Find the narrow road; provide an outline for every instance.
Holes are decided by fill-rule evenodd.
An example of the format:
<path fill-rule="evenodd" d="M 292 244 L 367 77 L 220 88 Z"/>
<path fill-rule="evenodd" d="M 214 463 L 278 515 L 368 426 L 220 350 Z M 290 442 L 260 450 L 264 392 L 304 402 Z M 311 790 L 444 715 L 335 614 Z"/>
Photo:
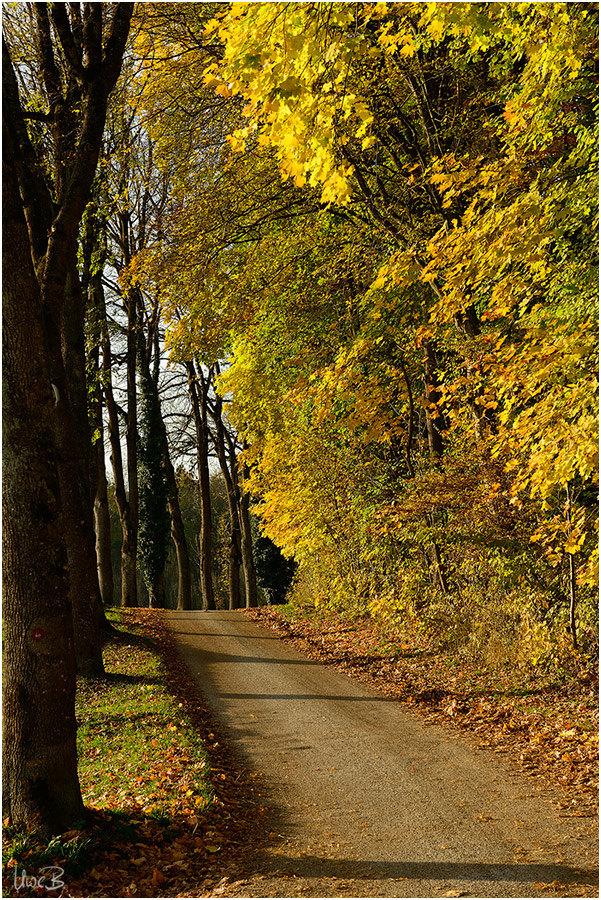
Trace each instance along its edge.
<path fill-rule="evenodd" d="M 242 881 L 220 888 L 223 896 L 518 897 L 596 896 L 594 866 L 597 855 L 591 820 L 562 816 L 549 795 L 535 789 L 536 781 L 509 773 L 492 753 L 474 750 L 436 726 L 427 727 L 397 704 L 353 680 L 301 655 L 239 612 L 193 612 L 169 612 L 166 616 L 180 652 L 208 704 L 226 727 L 232 747 L 245 759 L 251 773 L 261 773 L 274 813 L 272 844 L 256 853 L 253 871 Z"/>

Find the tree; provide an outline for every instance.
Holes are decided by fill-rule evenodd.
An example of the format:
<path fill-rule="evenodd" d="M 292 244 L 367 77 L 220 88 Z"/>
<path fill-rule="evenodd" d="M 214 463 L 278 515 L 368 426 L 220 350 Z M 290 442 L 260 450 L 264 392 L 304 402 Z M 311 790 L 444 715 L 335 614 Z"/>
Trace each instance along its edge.
<path fill-rule="evenodd" d="M 185 365 L 187 374 L 188 388 L 195 430 L 198 479 L 201 518 L 199 538 L 200 570 L 200 586 L 203 609 L 215 609 L 211 542 L 212 526 L 209 461 L 208 397 L 210 382 L 210 374 L 203 371 L 202 366 L 198 367 L 194 361 L 187 361 Z"/>
<path fill-rule="evenodd" d="M 5 183 L 7 191 L 5 208 L 12 252 L 3 256 L 7 328 L 13 335 L 6 348 L 4 378 L 16 402 L 7 402 L 4 415 L 6 463 L 4 489 L 13 526 L 6 529 L 5 622 L 7 637 L 4 686 L 4 798 L 12 822 L 33 831 L 59 831 L 81 814 L 82 808 L 76 769 L 74 699 L 75 671 L 71 630 L 73 626 L 78 664 L 85 675 L 99 670 L 98 612 L 89 593 L 76 594 L 72 570 L 67 584 L 61 528 L 67 536 L 67 555 L 71 564 L 79 526 L 76 487 L 71 494 L 65 482 L 70 471 L 59 456 L 74 438 L 71 394 L 66 372 L 71 357 L 63 358 L 61 323 L 68 299 L 69 280 L 75 269 L 77 232 L 90 191 L 98 158 L 109 95 L 119 75 L 133 4 L 98 5 L 35 4 L 32 27 L 39 50 L 39 75 L 43 88 L 43 111 L 32 111 L 21 97 L 8 45 L 3 41 Z M 41 148 L 28 131 L 30 116 L 44 123 L 45 135 L 53 148 L 52 183 L 48 183 Z M 83 342 L 83 327 L 71 337 Z"/>
<path fill-rule="evenodd" d="M 155 77 L 145 83 L 144 104 L 155 117 L 160 163 L 176 172 L 165 241 L 135 261 L 140 279 L 162 295 L 171 357 L 215 366 L 229 358 L 216 390 L 228 400 L 228 420 L 246 446 L 241 458 L 265 533 L 300 563 L 320 599 L 429 625 L 446 618 L 462 633 L 484 633 L 491 619 L 528 637 L 544 620 L 551 640 L 561 644 L 560 616 L 578 641 L 578 592 L 589 601 L 596 562 L 592 499 L 596 490 L 596 333 L 591 312 L 596 302 L 597 218 L 596 18 L 592 5 L 286 3 L 216 7 L 213 22 L 194 9 L 159 15 L 162 31 L 155 45 L 146 33 L 140 45 L 158 61 Z M 226 436 L 216 423 L 216 444 L 225 447 Z M 232 547 L 240 529 L 232 518 Z M 594 615 L 587 601 L 581 614 Z"/>
<path fill-rule="evenodd" d="M 586 546 L 594 555 L 579 568 L 583 585 L 592 575 L 596 559 L 586 506 L 574 512 L 569 485 L 597 482 L 592 453 L 597 419 L 590 404 L 597 390 L 592 361 L 597 343 L 589 314 L 596 245 L 591 229 L 597 206 L 589 202 L 596 170 L 595 61 L 596 13 L 589 5 L 513 9 L 509 5 L 453 7 L 444 4 L 375 6 L 290 4 L 284 9 L 256 5 L 221 14 L 208 28 L 225 42 L 223 60 L 213 64 L 208 80 L 222 95 L 242 97 L 249 122 L 229 137 L 233 148 L 248 151 L 255 141 L 274 148 L 282 171 L 299 186 L 320 187 L 322 203 L 343 206 L 351 217 L 368 216 L 393 242 L 368 292 L 373 325 L 419 296 L 428 313 L 415 337 L 425 351 L 426 423 L 431 455 L 439 474 L 431 473 L 420 483 L 446 497 L 446 508 L 426 512 L 433 549 L 442 535 L 453 544 L 453 495 L 459 484 L 454 459 L 441 459 L 441 450 L 465 453 L 471 430 L 469 457 L 485 459 L 491 488 L 508 524 L 510 504 L 526 507 L 537 497 L 539 528 L 530 535 L 545 546 L 548 559 L 568 557 L 570 608 L 574 607 L 573 554 Z M 570 271 L 568 296 L 559 270 Z M 536 90 L 541 71 L 547 72 L 544 91 Z M 507 484 L 502 467 L 514 471 L 513 484 Z M 568 438 L 573 424 L 579 430 L 579 441 Z M 409 434 L 415 434 L 413 413 L 409 419 Z"/>
<path fill-rule="evenodd" d="M 140 436 L 138 452 L 139 516 L 138 544 L 141 566 L 148 593 L 150 607 L 165 607 L 164 575 L 169 531 L 169 517 L 167 505 L 168 490 L 165 475 L 165 454 L 168 450 L 165 445 L 164 430 L 158 387 L 159 368 L 158 327 L 158 309 L 155 315 L 151 315 L 149 331 L 145 336 L 142 320 L 138 319 L 136 330 L 138 346 L 137 351 L 140 399 L 139 406 L 139 432 Z M 154 351 L 154 371 L 151 371 L 151 355 Z M 172 504 L 178 499 L 172 495 Z"/>
<path fill-rule="evenodd" d="M 92 202 L 88 207 L 81 243 L 82 259 L 82 288 L 87 299 L 86 318 L 88 380 L 91 407 L 89 415 L 93 436 L 92 476 L 91 480 L 94 508 L 94 526 L 99 587 L 104 607 L 112 606 L 114 598 L 114 584 L 111 554 L 111 533 L 106 466 L 105 460 L 103 376 L 100 358 L 102 350 L 103 332 L 106 325 L 106 313 L 102 280 L 102 268 L 106 255 L 106 242 L 105 229 L 95 206 Z"/>
<path fill-rule="evenodd" d="M 66 549 L 63 536 L 58 474 L 54 452 L 54 404 L 44 345 L 44 323 L 39 288 L 30 259 L 29 243 L 14 171 L 7 159 L 10 135 L 4 131 L 5 160 L 3 170 L 3 325 L 5 338 L 3 346 L 4 399 L 3 420 L 3 580 L 5 651 L 3 694 L 3 814 L 31 828 L 40 827 L 46 833 L 61 830 L 84 811 L 77 777 L 75 705 L 75 656 Z"/>

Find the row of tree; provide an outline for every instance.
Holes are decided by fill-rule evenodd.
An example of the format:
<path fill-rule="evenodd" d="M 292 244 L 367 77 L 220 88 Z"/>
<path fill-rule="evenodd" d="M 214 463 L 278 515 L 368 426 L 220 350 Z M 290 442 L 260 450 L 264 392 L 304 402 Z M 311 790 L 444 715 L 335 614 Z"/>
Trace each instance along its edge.
<path fill-rule="evenodd" d="M 4 811 L 15 823 L 49 832 L 62 829 L 83 811 L 77 776 L 74 708 L 75 676 L 99 677 L 104 673 L 102 649 L 109 628 L 103 608 L 115 602 L 110 510 L 113 491 L 121 530 L 120 571 L 121 606 L 138 606 L 138 574 L 143 575 L 149 606 L 165 606 L 164 575 L 170 534 L 178 563 L 177 607 L 192 607 L 192 572 L 173 459 L 194 449 L 200 516 L 199 541 L 200 603 L 206 609 L 216 608 L 210 485 L 210 455 L 218 462 L 227 500 L 227 606 L 257 605 L 257 585 L 252 546 L 266 540 L 251 525 L 245 471 L 236 461 L 241 446 L 227 417 L 224 401 L 214 390 L 221 364 L 217 357 L 205 364 L 194 351 L 180 364 L 180 374 L 164 369 L 162 298 L 127 276 L 132 259 L 163 238 L 162 225 L 172 202 L 170 178 L 154 161 L 155 145 L 139 106 L 144 64 L 133 50 L 130 28 L 134 4 L 22 4 L 5 11 L 3 41 L 4 341 L 4 604 L 6 648 L 4 690 Z M 263 566 L 263 581 L 269 601 L 270 572 Z M 110 448 L 111 476 L 107 475 L 106 447 Z M 170 409 L 178 428 L 166 427 Z"/>
<path fill-rule="evenodd" d="M 163 296 L 171 359 L 185 359 L 193 350 L 206 362 L 229 354 L 230 365 L 218 381 L 246 447 L 243 454 L 264 529 L 297 562 L 310 599 L 366 611 L 454 642 L 501 643 L 508 658 L 554 661 L 583 644 L 591 651 L 596 630 L 597 524 L 597 361 L 598 205 L 597 10 L 592 4 L 282 4 L 145 8 L 135 50 L 148 64 L 141 100 L 161 165 L 173 175 L 173 205 L 165 225 L 166 237 L 132 261 L 132 277 Z"/>
<path fill-rule="evenodd" d="M 103 138 L 108 100 L 119 76 L 134 4 L 90 4 L 33 4 L 19 8 L 12 41 L 7 28 L 3 36 L 3 379 L 5 394 L 3 417 L 3 528 L 5 657 L 3 694 L 4 720 L 3 778 L 5 807 L 13 822 L 47 831 L 61 830 L 84 812 L 77 776 L 75 707 L 75 655 L 84 673 L 102 672 L 102 607 L 97 576 L 90 501 L 90 450 L 85 369 L 84 302 L 78 270 L 78 230 L 91 193 Z"/>
<path fill-rule="evenodd" d="M 573 646 L 590 648 L 595 621 L 596 524 L 597 24 L 595 4 L 154 4 L 19 4 L 6 13 L 3 52 L 4 116 L 4 369 L 5 789 L 7 812 L 16 823 L 58 831 L 82 813 L 75 758 L 74 674 L 101 675 L 105 603 L 113 598 L 105 443 L 109 448 L 121 533 L 121 604 L 137 605 L 137 571 L 142 571 L 151 605 L 162 605 L 169 531 L 177 554 L 179 607 L 192 605 L 189 552 L 173 460 L 193 452 L 200 513 L 199 578 L 203 606 L 214 608 L 210 454 L 219 463 L 228 504 L 228 605 L 256 603 L 251 495 L 265 535 L 254 534 L 255 555 L 269 567 L 276 543 L 298 566 L 297 597 L 361 611 L 458 643 L 501 641 L 526 662 L 565 651 L 566 625 Z"/>

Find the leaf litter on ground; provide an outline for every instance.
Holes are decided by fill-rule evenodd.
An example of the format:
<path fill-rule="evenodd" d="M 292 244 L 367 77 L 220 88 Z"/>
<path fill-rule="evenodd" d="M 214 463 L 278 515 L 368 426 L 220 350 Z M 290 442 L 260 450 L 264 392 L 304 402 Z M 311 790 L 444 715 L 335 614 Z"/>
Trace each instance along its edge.
<path fill-rule="evenodd" d="M 46 844 L 6 826 L 3 839 L 3 896 L 48 896 L 46 888 L 15 888 L 15 874 L 37 875 L 48 864 L 64 869 L 64 886 L 50 896 L 77 897 L 153 897 L 210 895 L 213 887 L 223 879 L 224 869 L 234 878 L 237 859 L 248 844 L 246 833 L 250 827 L 259 835 L 265 810 L 251 785 L 247 787 L 243 767 L 232 756 L 176 652 L 173 641 L 158 610 L 121 610 L 120 619 L 126 630 L 118 632 L 104 650 L 107 675 L 101 679 L 79 681 L 77 701 L 79 770 L 86 815 L 85 821 Z"/>

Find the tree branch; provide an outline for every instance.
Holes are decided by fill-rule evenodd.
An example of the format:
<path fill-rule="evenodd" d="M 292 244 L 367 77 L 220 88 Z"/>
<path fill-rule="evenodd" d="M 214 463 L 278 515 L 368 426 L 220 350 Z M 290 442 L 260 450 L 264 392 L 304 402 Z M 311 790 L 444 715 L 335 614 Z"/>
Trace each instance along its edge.
<path fill-rule="evenodd" d="M 83 43 L 86 55 L 85 70 L 87 78 L 94 75 L 102 60 L 102 12 L 101 5 L 97 3 L 84 3 L 83 12 Z"/>
<path fill-rule="evenodd" d="M 52 20 L 59 38 L 64 55 L 72 74 L 78 83 L 82 83 L 84 74 L 82 62 L 82 53 L 81 46 L 78 46 L 74 38 L 65 4 L 53 2 L 50 6 L 52 16 Z"/>

